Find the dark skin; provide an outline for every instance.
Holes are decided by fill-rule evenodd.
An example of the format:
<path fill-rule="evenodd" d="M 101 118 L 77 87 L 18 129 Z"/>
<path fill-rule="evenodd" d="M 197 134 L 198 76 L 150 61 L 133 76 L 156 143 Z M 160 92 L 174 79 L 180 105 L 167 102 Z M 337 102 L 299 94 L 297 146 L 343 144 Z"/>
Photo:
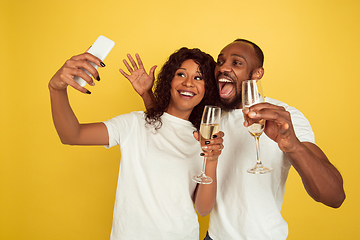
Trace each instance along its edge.
<path fill-rule="evenodd" d="M 330 162 L 322 150 L 315 144 L 308 142 L 300 142 L 295 133 L 292 123 L 290 113 L 283 108 L 269 103 L 261 103 L 248 108 L 243 109 L 243 113 L 247 116 L 244 126 L 248 126 L 262 119 L 266 120 L 265 134 L 278 144 L 279 148 L 286 154 L 289 160 L 300 176 L 307 192 L 314 200 L 335 208 L 340 207 L 345 198 L 342 176 L 338 171 Z M 219 56 L 220 62 L 215 70 L 215 75 L 220 79 L 223 72 L 229 71 L 235 73 L 237 78 L 236 84 L 233 85 L 237 90 L 232 92 L 241 92 L 241 82 L 251 76 L 252 79 L 261 79 L 264 73 L 264 69 L 260 67 L 253 48 L 251 44 L 243 42 L 234 42 L 225 47 L 221 52 Z M 228 94 L 226 99 L 222 99 L 222 101 L 231 101 L 235 96 Z M 234 64 L 234 61 L 242 61 L 241 65 Z M 236 108 L 241 109 L 243 104 L 239 103 Z"/>
<path fill-rule="evenodd" d="M 296 137 L 291 118 L 290 113 L 283 108 L 269 103 L 261 103 L 242 110 L 247 116 L 243 126 L 247 127 L 261 119 L 266 119 L 266 126 L 264 131 L 267 136 L 278 144 L 278 146 L 287 156 L 292 165 L 298 173 L 308 194 L 315 200 L 331 207 L 336 208 L 340 207 L 345 199 L 345 193 L 343 187 L 343 180 L 341 174 L 330 162 L 323 151 L 315 144 L 308 142 L 302 142 Z M 215 75 L 219 84 L 219 92 L 222 104 L 227 108 L 232 109 L 242 109 L 241 96 L 241 85 L 242 81 L 250 79 L 261 79 L 264 74 L 264 69 L 259 61 L 251 44 L 246 42 L 233 42 L 226 46 L 219 54 L 217 64 L 215 71 Z M 195 202 L 195 206 L 199 213 L 203 216 L 209 214 L 215 204 L 215 197 L 208 196 L 216 196 L 216 181 L 212 185 L 212 188 L 202 185 L 198 186 L 208 190 L 203 198 L 197 198 Z M 216 170 L 217 160 L 213 165 L 214 170 L 211 177 L 216 180 Z M 142 95 L 146 106 L 150 104 Z"/>
<path fill-rule="evenodd" d="M 300 142 L 296 137 L 291 120 L 290 114 L 284 108 L 267 103 L 263 103 L 252 106 L 248 109 L 244 109 L 243 112 L 249 116 L 248 120 L 243 125 L 248 126 L 261 119 L 266 119 L 266 126 L 264 131 L 266 135 L 274 141 L 277 142 L 280 149 L 285 152 L 289 160 L 302 179 L 303 184 L 308 194 L 316 201 L 321 202 L 328 206 L 336 208 L 340 207 L 345 198 L 345 195 L 343 187 L 343 181 L 341 175 L 335 167 L 330 162 L 322 150 L 315 144 L 308 142 Z"/>

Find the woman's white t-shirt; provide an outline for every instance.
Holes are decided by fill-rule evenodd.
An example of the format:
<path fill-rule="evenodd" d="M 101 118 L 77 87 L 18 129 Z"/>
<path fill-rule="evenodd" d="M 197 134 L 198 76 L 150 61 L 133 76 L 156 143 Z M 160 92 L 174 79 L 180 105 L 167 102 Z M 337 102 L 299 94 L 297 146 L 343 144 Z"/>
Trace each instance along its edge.
<path fill-rule="evenodd" d="M 113 224 L 111 234 L 111 240 L 168 239 L 186 240 L 199 238 L 199 223 L 192 199 L 196 183 L 191 180 L 192 176 L 200 172 L 203 159 L 200 155 L 201 151 L 200 146 L 193 136 L 194 127 L 190 122 L 165 113 L 162 117 L 162 127 L 156 132 L 152 127 L 145 127 L 144 112 L 133 112 L 128 114 L 121 115 L 104 122 L 108 130 L 109 136 L 109 147 L 120 145 L 121 151 L 121 159 L 113 217 Z"/>

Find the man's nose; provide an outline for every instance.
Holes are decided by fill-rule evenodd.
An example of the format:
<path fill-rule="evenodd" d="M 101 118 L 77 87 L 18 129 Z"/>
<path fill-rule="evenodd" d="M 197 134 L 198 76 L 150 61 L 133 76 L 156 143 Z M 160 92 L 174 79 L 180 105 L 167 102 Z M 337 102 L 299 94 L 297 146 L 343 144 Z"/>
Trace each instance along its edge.
<path fill-rule="evenodd" d="M 219 71 L 222 72 L 230 72 L 232 68 L 231 69 L 231 65 L 227 62 L 223 63 L 220 67 L 219 65 Z"/>

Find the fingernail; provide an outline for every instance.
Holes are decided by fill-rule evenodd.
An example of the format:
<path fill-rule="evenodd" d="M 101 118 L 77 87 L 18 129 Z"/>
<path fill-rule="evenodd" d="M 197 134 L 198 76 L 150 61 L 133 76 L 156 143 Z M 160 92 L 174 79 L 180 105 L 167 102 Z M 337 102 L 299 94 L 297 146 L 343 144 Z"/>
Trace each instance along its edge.
<path fill-rule="evenodd" d="M 88 90 L 87 89 L 86 94 L 90 94 L 92 93 Z"/>
<path fill-rule="evenodd" d="M 201 152 L 200 156 L 204 156 L 206 154 L 202 153 Z"/>
<path fill-rule="evenodd" d="M 97 81 L 100 81 L 100 77 L 98 75 L 96 78 Z"/>
<path fill-rule="evenodd" d="M 91 86 L 95 86 L 95 83 L 93 82 L 90 83 Z"/>
<path fill-rule="evenodd" d="M 210 141 L 205 141 L 206 146 L 208 144 L 210 144 Z"/>
<path fill-rule="evenodd" d="M 218 136 L 216 135 L 211 136 L 214 138 L 215 138 Z"/>
<path fill-rule="evenodd" d="M 100 65 L 103 67 L 107 66 L 102 62 L 100 62 Z"/>

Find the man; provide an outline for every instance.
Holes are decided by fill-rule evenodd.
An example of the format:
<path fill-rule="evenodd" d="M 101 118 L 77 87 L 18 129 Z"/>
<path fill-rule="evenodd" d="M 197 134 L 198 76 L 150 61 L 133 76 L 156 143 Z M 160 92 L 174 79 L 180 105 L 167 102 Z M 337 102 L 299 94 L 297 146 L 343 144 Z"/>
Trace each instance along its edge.
<path fill-rule="evenodd" d="M 221 130 L 225 133 L 224 140 L 225 149 L 220 157 L 215 174 L 210 177 L 218 179 L 212 184 L 217 184 L 217 189 L 209 188 L 208 196 L 213 197 L 202 198 L 194 204 L 200 215 L 204 216 L 211 212 L 207 239 L 219 240 L 264 239 L 286 239 L 288 232 L 288 227 L 280 212 L 283 200 L 286 181 L 290 167 L 293 166 L 300 176 L 307 192 L 314 200 L 335 208 L 340 207 L 345 198 L 342 177 L 335 167 L 331 164 L 324 153 L 314 142 L 314 135 L 307 119 L 296 109 L 274 99 L 266 98 L 266 102 L 242 110 L 241 95 L 241 82 L 250 79 L 261 79 L 264 74 L 263 61 L 264 57 L 262 51 L 256 44 L 244 39 L 238 39 L 223 48 L 218 56 L 215 74 L 219 87 L 219 94 L 222 107 L 226 112 L 222 119 Z M 245 171 L 254 165 L 256 160 L 254 140 L 245 127 L 260 119 L 266 119 L 266 126 L 264 132 L 260 139 L 262 159 L 265 165 L 274 169 L 271 173 L 260 175 L 249 174 Z M 143 98 L 146 106 L 150 107 L 151 91 L 138 92 Z M 139 88 L 134 81 L 132 83 L 135 89 Z M 244 113 L 250 118 L 244 121 Z M 198 188 L 205 188 L 201 184 Z"/>

